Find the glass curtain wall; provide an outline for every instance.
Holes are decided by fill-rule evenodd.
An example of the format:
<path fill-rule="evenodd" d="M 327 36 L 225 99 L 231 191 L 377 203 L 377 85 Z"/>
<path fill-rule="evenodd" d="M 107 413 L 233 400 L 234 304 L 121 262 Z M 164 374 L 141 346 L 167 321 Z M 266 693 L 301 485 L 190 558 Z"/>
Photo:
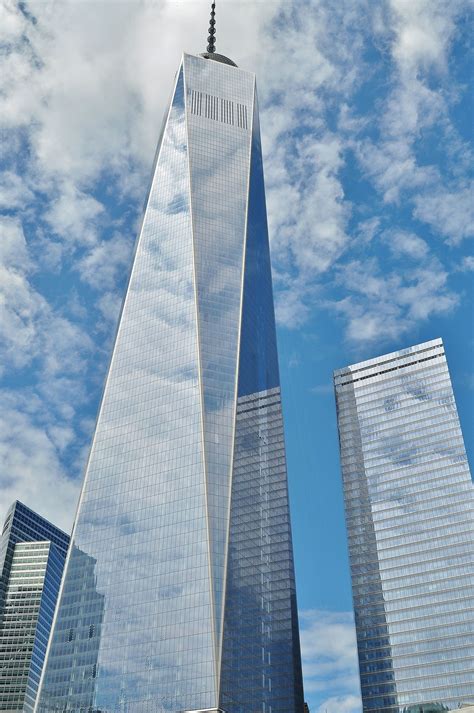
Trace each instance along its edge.
<path fill-rule="evenodd" d="M 474 583 L 473 562 L 474 540 L 474 491 L 442 341 L 438 339 L 336 371 L 334 375 L 354 603 L 364 713 L 404 713 L 409 710 L 453 710 L 474 698 Z"/>
<path fill-rule="evenodd" d="M 4 603 L 0 624 L 0 710 L 13 712 L 32 713 L 39 682 L 64 565 L 64 556 L 53 543 L 47 542 L 36 542 L 18 543 L 14 546 L 10 574 L 5 594 Z"/>

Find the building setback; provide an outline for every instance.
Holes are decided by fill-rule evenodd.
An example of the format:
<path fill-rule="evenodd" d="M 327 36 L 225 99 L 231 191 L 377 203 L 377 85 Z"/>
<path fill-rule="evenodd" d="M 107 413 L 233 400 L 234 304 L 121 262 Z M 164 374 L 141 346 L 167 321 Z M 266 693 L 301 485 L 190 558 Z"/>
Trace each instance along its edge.
<path fill-rule="evenodd" d="M 455 709 L 474 698 L 474 601 L 473 568 L 474 523 L 473 516 L 474 492 L 442 341 L 438 339 L 334 371 L 346 516 L 364 713 L 401 713 L 412 710 L 435 711 Z"/>
<path fill-rule="evenodd" d="M 162 131 L 151 184 L 85 476 L 61 597 L 36 712 L 81 711 L 108 713 L 182 713 L 186 711 L 237 713 L 301 713 L 304 705 L 282 416 L 258 110 L 254 75 L 236 67 L 232 61 L 211 51 L 202 56 L 183 55 Z M 91 626 L 95 626 L 90 649 L 83 648 Z M 74 645 L 82 655 L 72 655 Z"/>
<path fill-rule="evenodd" d="M 3 530 L 0 546 L 1 584 L 0 615 L 0 711 L 29 713 L 33 710 L 64 565 L 69 539 L 67 535 L 17 500 L 8 511 Z"/>

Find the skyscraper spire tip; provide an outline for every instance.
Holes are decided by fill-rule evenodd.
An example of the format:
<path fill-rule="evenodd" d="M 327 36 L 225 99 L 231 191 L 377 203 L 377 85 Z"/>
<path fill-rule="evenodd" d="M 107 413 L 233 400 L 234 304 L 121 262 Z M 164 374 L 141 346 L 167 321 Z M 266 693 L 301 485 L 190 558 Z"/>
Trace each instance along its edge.
<path fill-rule="evenodd" d="M 222 55 L 216 53 L 216 31 L 215 27 L 216 23 L 215 16 L 215 12 L 216 2 L 211 2 L 211 14 L 209 28 L 207 51 L 201 54 L 201 57 L 229 65 L 234 66 L 238 66 L 232 60 Z"/>
<path fill-rule="evenodd" d="M 208 41 L 207 52 L 212 54 L 215 53 L 215 36 L 216 32 L 215 27 L 216 23 L 215 18 L 215 11 L 216 3 L 212 1 L 211 8 L 211 15 L 209 27 L 209 32 Z"/>

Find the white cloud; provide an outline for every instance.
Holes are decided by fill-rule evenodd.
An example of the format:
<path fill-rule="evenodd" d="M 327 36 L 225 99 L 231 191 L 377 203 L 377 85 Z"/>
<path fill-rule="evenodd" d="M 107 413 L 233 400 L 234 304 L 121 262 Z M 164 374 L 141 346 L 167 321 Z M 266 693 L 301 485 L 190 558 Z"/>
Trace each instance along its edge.
<path fill-rule="evenodd" d="M 82 328 L 55 310 L 35 288 L 31 281 L 32 263 L 21 224 L 18 219 L 3 216 L 0 220 L 1 239 L 0 244 L 0 346 L 1 362 L 4 369 L 18 370 L 35 363 L 35 371 L 29 375 L 37 380 L 39 390 L 44 389 L 45 399 L 51 403 L 58 403 L 62 407 L 67 405 L 67 400 L 74 390 L 74 403 L 79 404 L 78 392 L 85 387 L 74 382 L 74 376 L 82 373 L 86 367 L 88 353 L 93 350 L 92 340 Z"/>
<path fill-rule="evenodd" d="M 384 238 L 393 254 L 398 257 L 408 257 L 419 260 L 426 257 L 429 250 L 426 241 L 415 234 L 400 230 L 395 229 L 384 232 Z"/>
<path fill-rule="evenodd" d="M 65 530 L 70 531 L 78 495 L 78 483 L 66 474 L 60 462 L 58 451 L 66 446 L 72 435 L 65 429 L 49 429 L 37 421 L 37 415 L 32 408 L 35 399 L 29 399 L 29 404 L 21 403 L 19 397 L 3 391 L 0 415 L 0 471 L 3 475 L 0 492 L 0 513 L 4 514 L 15 498 L 20 500 Z"/>
<path fill-rule="evenodd" d="M 48 303 L 35 289 L 30 281 L 32 263 L 21 224 L 18 219 L 3 217 L 0 221 L 0 325 L 1 361 L 7 375 L 35 363 L 36 367 L 28 376 L 36 386 L 5 390 L 1 393 L 0 426 L 0 471 L 3 475 L 0 499 L 0 511 L 5 512 L 13 500 L 18 498 L 64 528 L 69 529 L 78 493 L 78 485 L 71 477 L 77 475 L 76 465 L 68 474 L 61 463 L 61 453 L 72 444 L 75 434 L 71 424 L 76 409 L 84 400 L 84 384 L 73 377 L 84 368 L 84 353 L 91 348 L 90 339 L 75 325 L 54 311 Z"/>
<path fill-rule="evenodd" d="M 0 333 L 2 340 L 0 351 L 2 358 L 2 369 L 8 366 L 21 367 L 29 363 L 36 356 L 39 336 L 38 331 L 38 322 L 44 307 L 44 302 L 40 296 L 35 295 L 24 275 L 0 265 Z"/>
<path fill-rule="evenodd" d="M 345 140 L 327 127 L 326 112 L 333 102 L 344 102 L 361 80 L 363 69 L 361 35 L 353 31 L 359 20 L 351 3 L 343 3 L 339 6 L 316 3 L 300 17 L 291 6 L 283 6 L 277 21 L 269 24 L 264 36 L 260 70 L 258 75 L 261 98 L 263 142 L 265 162 L 269 223 L 274 261 L 278 267 L 277 283 L 283 290 L 277 298 L 277 316 L 280 323 L 292 327 L 301 326 L 310 314 L 315 280 L 332 267 L 349 243 L 347 227 L 351 212 L 351 204 L 346 200 L 341 174 L 345 167 Z M 278 280 L 280 273 L 286 273 L 288 279 Z"/>
<path fill-rule="evenodd" d="M 403 196 L 414 205 L 414 215 L 455 244 L 473 228 L 472 197 L 464 185 L 463 173 L 469 170 L 460 159 L 463 143 L 450 119 L 450 103 L 456 100 L 456 90 L 449 78 L 449 54 L 459 18 L 469 5 L 462 0 L 446 3 L 435 0 L 421 0 L 415 3 L 404 0 L 388 0 L 386 13 L 379 13 L 377 32 L 391 50 L 391 58 L 389 90 L 379 120 L 375 123 L 377 136 L 355 140 L 354 147 L 361 167 L 387 204 L 399 204 Z M 430 164 L 429 153 L 425 147 L 425 135 L 436 127 L 438 143 L 442 143 L 448 165 L 445 170 L 451 175 L 449 186 L 444 186 L 439 163 L 435 156 Z M 420 153 L 429 156 L 420 161 Z"/>
<path fill-rule="evenodd" d="M 435 183 L 438 178 L 438 169 L 433 166 L 418 166 L 411 146 L 412 138 L 407 136 L 405 139 L 400 139 L 377 142 L 370 140 L 363 140 L 355 144 L 356 155 L 361 166 L 382 196 L 385 203 L 399 203 L 401 191 L 423 189 Z"/>
<path fill-rule="evenodd" d="M 73 440 L 75 436 L 75 431 L 70 427 L 66 426 L 52 425 L 48 430 L 48 434 L 52 442 L 60 454 L 63 451 L 70 445 Z"/>
<path fill-rule="evenodd" d="M 292 285 L 291 282 L 286 289 L 281 289 L 276 293 L 275 310 L 276 318 L 279 323 L 290 329 L 295 329 L 300 327 L 305 323 L 310 311 L 306 303 L 305 305 L 306 291 L 303 284 Z"/>
<path fill-rule="evenodd" d="M 306 697 L 318 694 L 318 701 L 324 700 L 318 709 L 324 711 L 326 705 L 329 710 L 336 711 L 336 701 L 343 707 L 337 710 L 352 713 L 361 710 L 355 630 L 352 613 L 346 612 L 334 612 L 314 610 L 300 612 L 301 641 Z"/>
<path fill-rule="evenodd" d="M 420 70 L 434 68 L 440 71 L 446 71 L 446 53 L 455 28 L 455 18 L 465 4 L 454 0 L 448 4 L 439 0 L 419 0 L 415 3 L 408 0 L 390 0 L 389 4 L 396 33 L 396 37 L 393 49 L 393 54 L 401 72 L 412 74 Z"/>
<path fill-rule="evenodd" d="M 0 176 L 0 209 L 5 209 L 10 210 L 24 207 L 27 203 L 31 203 L 33 199 L 33 194 L 27 186 L 22 177 L 11 171 L 4 171 Z"/>
<path fill-rule="evenodd" d="M 0 216 L 0 227 L 1 231 L 0 250 L 0 261 L 4 268 L 9 269 L 19 269 L 24 271 L 31 267 L 31 262 L 29 257 L 24 234 L 21 223 L 18 218 L 6 216 Z"/>
<path fill-rule="evenodd" d="M 415 217 L 431 226 L 435 231 L 443 236 L 452 244 L 458 244 L 462 239 L 474 236 L 474 186 L 470 185 L 451 192 L 441 187 L 429 193 L 417 196 L 414 201 L 415 207 L 414 213 Z"/>
<path fill-rule="evenodd" d="M 97 242 L 98 220 L 105 209 L 102 204 L 94 198 L 77 189 L 71 181 L 62 185 L 59 195 L 52 200 L 49 208 L 44 217 L 46 221 L 50 226 L 55 234 L 62 237 L 67 244 L 76 242 L 88 245 Z"/>
<path fill-rule="evenodd" d="M 378 27 L 378 32 L 390 47 L 393 63 L 390 67 L 389 91 L 382 105 L 383 109 L 379 116 L 374 116 L 378 137 L 356 141 L 355 147 L 359 162 L 387 203 L 399 203 L 402 191 L 423 189 L 439 180 L 438 166 L 418 162 L 415 145 L 423 129 L 430 127 L 440 119 L 445 119 L 447 110 L 444 94 L 430 87 L 425 74 L 427 70 L 443 74 L 452 31 L 454 10 L 445 4 L 421 2 L 409 3 L 404 0 L 390 0 L 387 5 L 387 11 Z"/>
<path fill-rule="evenodd" d="M 104 319 L 111 324 L 116 325 L 120 311 L 120 308 L 122 304 L 123 296 L 113 292 L 105 292 L 99 299 L 97 304 Z"/>
<path fill-rule="evenodd" d="M 361 701 L 359 697 L 354 695 L 349 695 L 345 696 L 341 696 L 331 697 L 322 703 L 317 710 L 317 713 L 362 713 Z"/>
<path fill-rule="evenodd" d="M 421 322 L 434 315 L 449 313 L 457 306 L 460 297 L 448 287 L 448 274 L 437 259 L 428 257 L 412 268 L 402 270 L 395 268 L 392 272 L 383 271 L 375 258 L 366 261 L 354 260 L 339 267 L 337 280 L 346 294 L 331 306 L 339 313 L 343 315 L 347 321 L 346 335 L 350 342 L 359 343 L 388 339 L 395 340 Z"/>
<path fill-rule="evenodd" d="M 46 308 L 46 303 L 31 287 L 27 277 L 31 264 L 21 223 L 18 219 L 4 216 L 0 218 L 0 328 L 2 365 L 4 369 L 11 364 L 16 367 L 23 366 L 33 358 L 37 349 L 38 330 L 36 323 Z"/>
<path fill-rule="evenodd" d="M 459 268 L 462 271 L 468 272 L 470 271 L 474 271 L 474 256 L 465 256 L 462 260 L 461 264 Z"/>
<path fill-rule="evenodd" d="M 296 159 L 290 165 L 289 174 L 294 188 L 298 176 L 298 186 L 300 193 L 300 200 L 295 212 L 287 210 L 284 223 L 276 227 L 276 249 L 281 241 L 293 252 L 295 263 L 300 273 L 312 278 L 319 272 L 327 270 L 344 249 L 348 239 L 345 229 L 350 210 L 349 204 L 344 201 L 344 193 L 338 174 L 343 165 L 341 141 L 335 136 L 325 133 L 320 140 L 308 139 L 296 143 Z M 292 166 L 296 169 L 293 173 Z"/>
<path fill-rule="evenodd" d="M 5 43 L 9 42 L 16 38 L 20 35 L 23 28 L 24 20 L 22 14 L 18 12 L 16 4 L 13 2 L 4 2 L 0 7 L 0 40 Z"/>
<path fill-rule="evenodd" d="M 362 242 L 363 244 L 367 244 L 371 242 L 374 238 L 380 231 L 381 221 L 378 216 L 374 216 L 370 218 L 363 221 L 358 224 L 356 234 L 357 240 Z"/>
<path fill-rule="evenodd" d="M 133 241 L 119 234 L 115 234 L 108 240 L 104 240 L 93 246 L 79 262 L 77 268 L 83 281 L 95 288 L 101 290 L 110 290 L 116 286 L 119 278 L 126 270 L 130 263 L 133 244 Z"/>
<path fill-rule="evenodd" d="M 447 285 L 448 275 L 437 260 L 433 259 L 426 264 L 406 274 L 406 279 L 401 285 L 396 299 L 402 307 L 407 309 L 408 318 L 415 322 L 426 320 L 433 314 L 441 314 L 450 312 L 458 303 L 459 299 L 458 295 L 450 291 Z"/>
<path fill-rule="evenodd" d="M 119 315 L 123 299 L 123 295 L 118 294 L 115 292 L 107 292 L 102 294 L 98 301 L 97 305 L 106 322 L 110 324 L 116 325 Z M 103 329 L 108 329 L 108 325 L 103 325 Z"/>

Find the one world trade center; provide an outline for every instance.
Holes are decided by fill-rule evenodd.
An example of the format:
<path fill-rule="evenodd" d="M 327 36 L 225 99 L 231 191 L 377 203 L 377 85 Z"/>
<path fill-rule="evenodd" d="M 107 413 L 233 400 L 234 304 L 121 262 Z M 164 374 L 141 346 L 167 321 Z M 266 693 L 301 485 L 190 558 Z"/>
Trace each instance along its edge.
<path fill-rule="evenodd" d="M 89 457 L 35 713 L 302 713 L 304 706 L 282 416 L 258 109 L 254 75 L 215 52 L 213 7 L 208 51 L 201 56 L 183 55 L 159 141 L 152 178 Z"/>

